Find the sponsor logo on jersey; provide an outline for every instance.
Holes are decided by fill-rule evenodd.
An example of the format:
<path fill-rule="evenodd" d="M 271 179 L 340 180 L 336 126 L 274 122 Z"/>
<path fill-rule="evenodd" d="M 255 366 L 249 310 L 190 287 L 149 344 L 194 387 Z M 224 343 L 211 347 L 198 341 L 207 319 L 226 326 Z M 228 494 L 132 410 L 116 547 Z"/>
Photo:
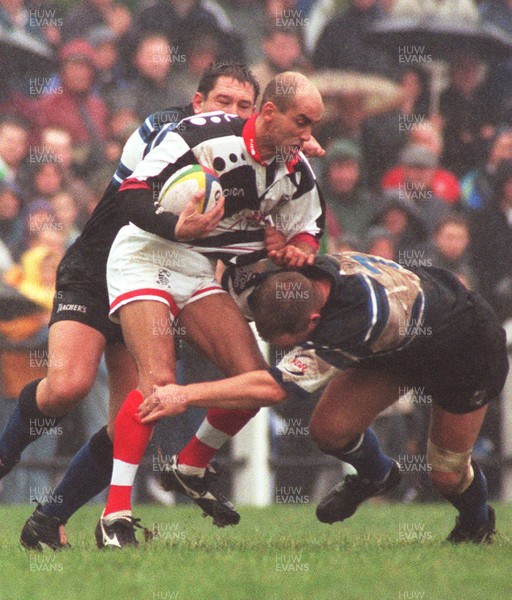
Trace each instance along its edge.
<path fill-rule="evenodd" d="M 57 308 L 57 313 L 64 311 L 73 311 L 77 312 L 86 313 L 88 308 L 84 305 L 74 304 L 69 304 L 59 303 L 58 307 Z"/>

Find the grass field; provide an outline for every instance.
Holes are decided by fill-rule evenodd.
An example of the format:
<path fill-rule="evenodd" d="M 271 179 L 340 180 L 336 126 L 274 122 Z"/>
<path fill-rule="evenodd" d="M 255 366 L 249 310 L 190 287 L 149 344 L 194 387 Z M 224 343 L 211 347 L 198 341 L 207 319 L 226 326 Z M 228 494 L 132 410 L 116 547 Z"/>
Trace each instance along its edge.
<path fill-rule="evenodd" d="M 454 547 L 442 541 L 453 525 L 455 511 L 448 505 L 401 505 L 367 504 L 350 520 L 343 524 L 329 526 L 316 522 L 312 506 L 278 506 L 265 509 L 242 508 L 242 520 L 237 527 L 219 530 L 202 518 L 195 507 L 164 508 L 155 506 L 141 506 L 139 512 L 147 526 L 158 529 L 160 537 L 136 549 L 117 551 L 97 551 L 92 534 L 100 507 L 83 508 L 69 523 L 67 530 L 74 549 L 64 552 L 27 552 L 18 543 L 19 530 L 32 507 L 0 507 L 0 599 L 5 600 L 126 600 L 360 600 L 400 599 L 483 600 L 512 600 L 512 505 L 496 505 L 500 535 L 497 543 L 488 547 L 468 545 Z"/>

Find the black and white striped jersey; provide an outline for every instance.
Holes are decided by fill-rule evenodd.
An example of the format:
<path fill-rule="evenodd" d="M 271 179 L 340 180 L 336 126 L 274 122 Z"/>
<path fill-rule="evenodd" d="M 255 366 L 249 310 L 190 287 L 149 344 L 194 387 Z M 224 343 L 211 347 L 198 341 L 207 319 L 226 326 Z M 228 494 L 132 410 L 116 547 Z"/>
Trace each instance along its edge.
<path fill-rule="evenodd" d="M 204 238 L 187 242 L 187 247 L 227 261 L 234 256 L 260 254 L 264 249 L 265 218 L 271 216 L 278 229 L 284 234 L 288 242 L 300 240 L 309 243 L 316 249 L 323 230 L 323 205 L 315 177 L 308 162 L 301 153 L 295 154 L 289 162 L 277 155 L 268 165 L 261 160 L 255 138 L 255 115 L 247 120 L 220 112 L 192 116 L 182 121 L 178 128 L 165 127 L 155 141 L 154 147 L 120 188 L 121 203 L 124 197 L 133 210 L 129 218 L 140 228 L 168 239 L 174 239 L 174 229 L 163 230 L 162 224 L 157 222 L 159 216 L 167 214 L 143 216 L 136 203 L 147 206 L 155 200 L 168 178 L 179 169 L 189 164 L 200 164 L 214 171 L 220 179 L 225 199 L 225 214 L 216 229 Z"/>

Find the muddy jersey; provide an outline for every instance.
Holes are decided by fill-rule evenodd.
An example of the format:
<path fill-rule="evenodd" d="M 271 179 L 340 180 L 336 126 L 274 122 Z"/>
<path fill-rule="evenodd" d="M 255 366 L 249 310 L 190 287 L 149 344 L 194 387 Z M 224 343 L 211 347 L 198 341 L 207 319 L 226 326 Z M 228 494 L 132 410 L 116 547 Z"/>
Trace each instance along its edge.
<path fill-rule="evenodd" d="M 443 270 L 429 267 L 406 269 L 394 262 L 377 257 L 353 252 L 317 257 L 314 266 L 301 269 L 306 275 L 328 277 L 332 282 L 330 294 L 322 310 L 319 324 L 308 341 L 289 352 L 272 372 L 279 381 L 294 383 L 306 391 L 313 391 L 324 384 L 340 370 L 352 367 L 392 369 L 394 362 L 402 368 L 416 368 L 413 362 L 418 361 L 457 314 L 468 306 L 468 290 L 451 274 Z M 265 276 L 266 269 L 262 267 L 241 278 L 233 274 L 227 286 L 234 298 L 247 308 L 247 291 Z M 279 293 L 292 295 L 297 291 L 283 287 Z M 412 366 L 407 364 L 409 357 Z"/>

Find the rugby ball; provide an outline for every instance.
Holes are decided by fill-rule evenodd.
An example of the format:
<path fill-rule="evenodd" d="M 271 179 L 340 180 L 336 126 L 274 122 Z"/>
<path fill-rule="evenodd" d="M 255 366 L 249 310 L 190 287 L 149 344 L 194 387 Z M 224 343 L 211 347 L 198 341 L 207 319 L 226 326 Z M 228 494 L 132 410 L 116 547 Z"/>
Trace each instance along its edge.
<path fill-rule="evenodd" d="M 155 203 L 157 206 L 157 213 L 164 212 L 171 212 L 175 214 L 180 214 L 193 197 L 196 192 L 204 190 L 205 194 L 198 207 L 198 213 L 206 213 L 213 209 L 217 200 L 222 196 L 222 189 L 220 181 L 214 171 L 208 168 L 198 164 L 194 164 L 185 166 L 174 173 L 164 184 Z"/>

